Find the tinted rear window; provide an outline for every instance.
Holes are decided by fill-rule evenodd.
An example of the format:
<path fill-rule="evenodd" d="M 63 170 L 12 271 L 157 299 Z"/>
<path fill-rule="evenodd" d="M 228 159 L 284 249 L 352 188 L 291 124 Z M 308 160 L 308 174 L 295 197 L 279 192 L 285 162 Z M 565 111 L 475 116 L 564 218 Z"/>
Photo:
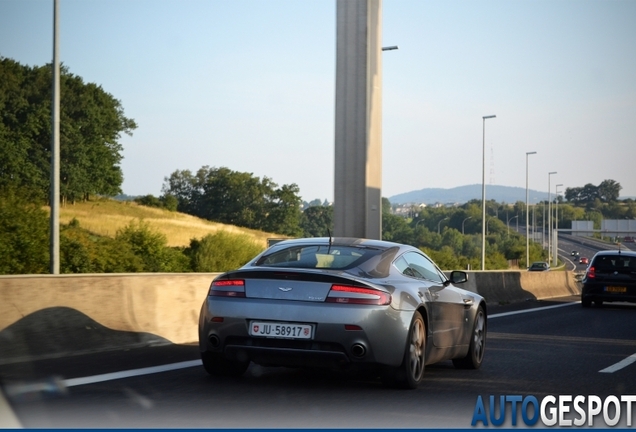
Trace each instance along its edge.
<path fill-rule="evenodd" d="M 279 267 L 329 269 L 344 269 L 356 266 L 381 252 L 381 250 L 377 249 L 335 245 L 327 246 L 305 245 L 307 246 L 293 246 L 264 255 L 253 265 L 258 266 Z"/>
<path fill-rule="evenodd" d="M 593 266 L 597 272 L 612 272 L 616 271 L 621 272 L 636 272 L 636 258 L 623 255 L 607 255 L 595 257 Z"/>

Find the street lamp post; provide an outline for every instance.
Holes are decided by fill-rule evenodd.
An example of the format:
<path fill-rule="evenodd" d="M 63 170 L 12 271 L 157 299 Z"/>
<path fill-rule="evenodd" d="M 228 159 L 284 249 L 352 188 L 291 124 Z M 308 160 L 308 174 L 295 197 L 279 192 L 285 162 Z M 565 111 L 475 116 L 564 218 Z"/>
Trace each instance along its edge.
<path fill-rule="evenodd" d="M 438 222 L 438 234 L 440 234 L 440 225 L 442 221 L 449 219 L 449 217 L 446 217 L 442 219 Z"/>
<path fill-rule="evenodd" d="M 486 210 L 485 206 L 486 202 L 485 172 L 485 119 L 496 118 L 496 115 L 490 115 L 488 116 L 483 116 L 483 134 L 482 157 L 482 242 L 481 271 L 485 270 L 485 248 L 486 226 Z"/>
<path fill-rule="evenodd" d="M 489 234 L 489 222 L 495 218 L 491 217 L 489 218 L 487 218 L 486 226 L 486 230 L 488 236 Z"/>
<path fill-rule="evenodd" d="M 464 225 L 465 221 L 472 218 L 472 216 L 470 217 L 465 218 L 462 222 L 462 235 L 464 235 Z"/>
<path fill-rule="evenodd" d="M 509 236 L 509 224 L 510 220 L 512 220 L 519 217 L 518 216 L 518 215 L 515 216 L 507 219 L 507 233 Z"/>
<path fill-rule="evenodd" d="M 558 188 L 564 185 L 562 184 L 556 184 L 555 187 L 555 198 L 556 202 L 555 207 L 555 229 L 553 237 L 554 245 L 554 256 L 553 265 L 555 268 L 558 264 L 558 211 L 559 193 Z"/>
<path fill-rule="evenodd" d="M 550 185 L 551 175 L 558 173 L 556 172 L 549 172 L 548 175 L 549 180 L 548 183 L 548 239 L 548 262 L 551 262 L 552 252 L 551 243 L 552 239 L 551 234 L 552 229 L 551 206 L 551 192 Z"/>
<path fill-rule="evenodd" d="M 529 213 L 528 192 L 528 156 L 538 153 L 535 151 L 532 152 L 526 152 L 526 268 L 530 267 L 529 266 Z"/>
<path fill-rule="evenodd" d="M 543 213 L 542 220 L 542 234 L 541 232 L 542 247 L 545 251 L 546 247 L 546 234 L 545 236 L 546 230 L 546 210 L 545 199 L 543 202 L 542 209 Z"/>

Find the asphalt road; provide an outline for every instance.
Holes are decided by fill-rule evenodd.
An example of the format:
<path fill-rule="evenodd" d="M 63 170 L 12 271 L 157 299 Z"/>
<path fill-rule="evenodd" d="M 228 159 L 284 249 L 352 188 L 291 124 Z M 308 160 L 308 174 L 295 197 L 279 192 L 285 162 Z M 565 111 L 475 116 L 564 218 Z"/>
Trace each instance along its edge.
<path fill-rule="evenodd" d="M 606 369 L 636 354 L 636 305 L 617 304 L 583 309 L 574 297 L 547 302 L 531 301 L 513 305 L 492 307 L 489 311 L 486 357 L 480 370 L 456 370 L 450 361 L 427 367 L 425 380 L 416 391 L 385 389 L 377 379 L 320 372 L 251 366 L 246 376 L 240 379 L 218 379 L 209 377 L 200 365 L 197 346 L 164 346 L 45 360 L 29 363 L 0 365 L 4 391 L 19 421 L 28 428 L 400 428 L 470 427 L 478 397 L 509 395 L 534 396 L 540 401 L 547 395 L 597 395 L 601 397 L 636 394 L 636 362 L 608 373 Z M 172 370 L 142 369 L 160 366 Z M 602 415 L 595 424 L 603 426 Z M 513 416 L 508 411 L 506 426 Z M 565 418 L 575 418 L 571 411 Z"/>

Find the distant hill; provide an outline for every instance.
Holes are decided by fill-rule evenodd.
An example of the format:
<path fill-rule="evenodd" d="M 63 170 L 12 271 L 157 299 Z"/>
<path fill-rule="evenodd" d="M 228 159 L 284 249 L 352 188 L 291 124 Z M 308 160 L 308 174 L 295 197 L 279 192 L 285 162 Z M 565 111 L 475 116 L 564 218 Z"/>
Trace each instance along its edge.
<path fill-rule="evenodd" d="M 463 204 L 474 199 L 482 200 L 482 184 L 475 184 L 447 189 L 437 188 L 427 188 L 416 191 L 407 192 L 389 197 L 389 201 L 393 204 L 424 203 L 429 205 L 437 203 L 454 203 Z M 526 188 L 494 185 L 486 185 L 486 200 L 493 200 L 500 202 L 513 204 L 520 201 L 525 203 L 526 197 Z M 529 204 L 537 203 L 548 199 L 548 193 L 534 190 L 528 190 Z"/>

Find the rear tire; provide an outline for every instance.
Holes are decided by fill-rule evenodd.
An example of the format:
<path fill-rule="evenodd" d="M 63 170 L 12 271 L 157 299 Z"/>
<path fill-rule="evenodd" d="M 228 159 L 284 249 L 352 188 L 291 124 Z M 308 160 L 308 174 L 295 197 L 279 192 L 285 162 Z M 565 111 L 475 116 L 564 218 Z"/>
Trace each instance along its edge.
<path fill-rule="evenodd" d="M 486 317 L 483 307 L 479 306 L 475 316 L 468 353 L 462 358 L 452 360 L 455 367 L 461 369 L 477 369 L 481 366 L 485 352 L 485 348 L 487 328 Z"/>
<path fill-rule="evenodd" d="M 423 319 L 420 313 L 415 311 L 409 330 L 402 363 L 401 367 L 395 368 L 390 368 L 384 371 L 381 376 L 384 386 L 407 389 L 416 389 L 422 380 L 425 368 L 426 350 L 426 327 Z"/>
<path fill-rule="evenodd" d="M 233 361 L 227 359 L 221 354 L 206 352 L 202 352 L 201 355 L 203 366 L 207 373 L 214 376 L 237 377 L 243 375 L 249 366 L 250 361 Z"/>

